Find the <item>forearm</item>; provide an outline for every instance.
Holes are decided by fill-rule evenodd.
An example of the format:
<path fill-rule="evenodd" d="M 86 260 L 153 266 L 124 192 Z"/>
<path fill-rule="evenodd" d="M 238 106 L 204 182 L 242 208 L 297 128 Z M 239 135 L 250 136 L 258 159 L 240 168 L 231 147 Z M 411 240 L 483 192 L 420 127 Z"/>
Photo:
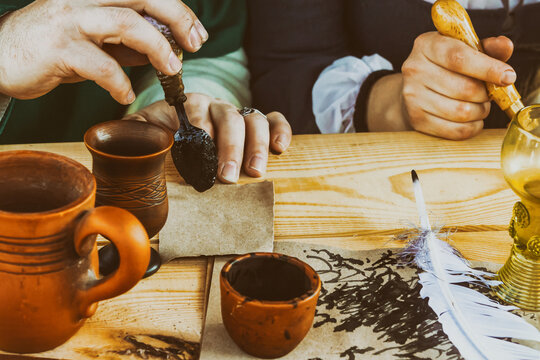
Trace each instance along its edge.
<path fill-rule="evenodd" d="M 200 93 L 227 101 L 238 107 L 249 106 L 251 102 L 251 95 L 249 91 L 249 73 L 247 69 L 246 57 L 242 49 L 236 51 L 221 57 L 196 59 L 185 61 L 183 67 L 183 80 L 186 93 Z M 143 77 L 136 86 L 137 98 L 135 102 L 129 107 L 127 113 L 133 113 L 157 101 L 163 100 L 164 96 L 162 88 L 153 70 L 149 70 L 151 71 Z"/>
<path fill-rule="evenodd" d="M 407 112 L 404 106 L 401 93 L 402 85 L 402 73 L 398 73 L 385 76 L 378 80 L 372 87 L 367 103 L 367 112 L 366 116 L 367 126 L 369 130 L 374 132 L 381 131 L 398 131 L 413 130 L 407 119 Z"/>
<path fill-rule="evenodd" d="M 335 61 L 320 74 L 313 88 L 313 110 L 318 128 L 323 133 L 354 132 L 363 132 L 368 131 L 366 118 L 367 112 L 367 102 L 372 87 L 377 80 L 393 72 L 392 64 L 378 54 L 360 57 L 347 56 Z"/>

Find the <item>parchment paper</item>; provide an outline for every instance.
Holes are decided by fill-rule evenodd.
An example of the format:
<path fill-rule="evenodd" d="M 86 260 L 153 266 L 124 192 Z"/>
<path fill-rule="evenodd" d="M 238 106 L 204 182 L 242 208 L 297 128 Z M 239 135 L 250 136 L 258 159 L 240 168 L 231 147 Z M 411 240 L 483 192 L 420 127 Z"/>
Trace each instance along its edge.
<path fill-rule="evenodd" d="M 461 359 L 459 353 L 447 338 L 426 300 L 420 298 L 415 268 L 398 266 L 395 250 L 349 251 L 341 249 L 286 242 L 277 242 L 274 251 L 294 256 L 310 264 L 320 275 L 323 285 L 312 329 L 296 349 L 281 359 L 348 359 Z M 220 257 L 215 260 L 206 319 L 201 348 L 200 360 L 221 359 L 256 359 L 241 351 L 228 335 L 222 323 L 220 305 L 219 273 L 228 257 Z M 501 265 L 486 263 L 473 263 L 475 267 L 484 267 L 495 272 Z M 523 314 L 524 318 L 538 326 L 538 316 L 533 313 Z"/>
<path fill-rule="evenodd" d="M 243 185 L 234 185 L 216 184 L 210 189 L 202 193 L 197 192 L 191 186 L 168 182 L 167 187 L 169 206 L 169 213 L 167 221 L 159 235 L 159 251 L 163 261 L 167 261 L 177 257 L 183 257 L 205 255 L 239 254 L 258 251 L 273 251 L 273 212 L 274 196 L 273 183 L 269 181 Z"/>

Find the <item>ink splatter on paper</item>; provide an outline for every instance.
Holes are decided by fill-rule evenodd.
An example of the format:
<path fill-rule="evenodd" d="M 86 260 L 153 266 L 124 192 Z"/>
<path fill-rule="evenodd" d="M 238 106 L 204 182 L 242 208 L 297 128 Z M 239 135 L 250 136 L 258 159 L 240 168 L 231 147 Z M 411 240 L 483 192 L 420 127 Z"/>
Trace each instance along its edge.
<path fill-rule="evenodd" d="M 414 276 L 402 266 L 398 265 L 398 260 L 394 252 L 387 250 L 381 253 L 379 258 L 347 258 L 325 249 L 304 250 L 307 260 L 314 267 L 321 277 L 323 286 L 314 321 L 314 328 L 325 326 L 335 332 L 353 332 L 361 327 L 371 327 L 379 342 L 379 347 L 368 346 L 362 347 L 355 345 L 344 350 L 339 356 L 346 359 L 356 359 L 356 355 L 379 355 L 392 350 L 394 358 L 409 359 L 424 359 L 423 353 L 429 351 L 438 358 L 451 359 L 460 359 L 459 353 L 452 345 L 442 330 L 435 314 L 428 305 L 427 299 L 421 299 L 419 292 L 421 287 Z"/>

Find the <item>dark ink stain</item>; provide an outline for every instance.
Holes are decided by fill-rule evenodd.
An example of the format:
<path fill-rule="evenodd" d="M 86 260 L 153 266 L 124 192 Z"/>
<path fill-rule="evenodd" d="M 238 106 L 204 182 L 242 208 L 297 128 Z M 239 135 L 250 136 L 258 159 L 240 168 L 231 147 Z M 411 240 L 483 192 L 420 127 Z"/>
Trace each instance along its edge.
<path fill-rule="evenodd" d="M 285 329 L 284 334 L 284 336 L 286 340 L 290 340 L 291 338 L 290 334 L 287 329 L 286 331 Z"/>
<path fill-rule="evenodd" d="M 347 360 L 352 360 L 356 359 L 355 354 L 364 354 L 371 351 L 376 350 L 372 347 L 368 347 L 360 349 L 356 346 L 354 346 L 350 348 L 341 353 L 340 352 L 340 357 L 343 358 L 347 357 Z"/>
<path fill-rule="evenodd" d="M 122 339 L 131 345 L 131 347 L 127 349 L 119 351 L 109 351 L 112 353 L 119 355 L 128 355 L 143 359 L 149 359 L 184 360 L 198 359 L 200 351 L 200 344 L 169 336 L 161 335 L 127 335 Z M 157 340 L 166 345 L 162 347 L 159 347 L 145 343 L 144 340 L 145 337 Z"/>
<path fill-rule="evenodd" d="M 458 350 L 453 346 L 444 332 L 435 314 L 428 304 L 428 299 L 422 299 L 419 294 L 421 287 L 416 276 L 406 280 L 398 270 L 403 267 L 397 256 L 389 250 L 378 259 L 364 261 L 352 258 L 344 258 L 325 249 L 312 249 L 311 254 L 307 256 L 311 263 L 318 262 L 316 269 L 323 282 L 331 291 L 322 286 L 314 322 L 315 328 L 325 325 L 332 326 L 334 332 L 352 332 L 361 327 L 369 327 L 379 335 L 377 339 L 386 345 L 378 349 L 370 348 L 358 349 L 355 345 L 339 355 L 344 358 L 355 359 L 355 354 L 369 353 L 374 356 L 391 350 L 397 353 L 396 358 L 413 360 L 428 359 L 422 356 L 423 352 L 430 350 L 436 352 L 435 357 L 454 360 L 461 359 Z M 332 317 L 337 309 L 340 316 Z M 420 270 L 416 269 L 416 275 Z"/>

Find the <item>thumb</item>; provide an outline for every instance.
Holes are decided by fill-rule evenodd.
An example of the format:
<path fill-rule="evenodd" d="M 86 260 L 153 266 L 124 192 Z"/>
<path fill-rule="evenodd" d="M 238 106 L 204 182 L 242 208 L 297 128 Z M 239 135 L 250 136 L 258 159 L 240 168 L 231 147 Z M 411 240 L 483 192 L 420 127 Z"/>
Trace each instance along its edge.
<path fill-rule="evenodd" d="M 170 129 L 174 132 L 179 128 L 179 121 L 175 109 L 168 104 L 165 100 L 160 100 L 143 108 L 132 114 L 128 115 L 129 116 L 137 117 L 142 118 L 147 121 L 156 125 Z"/>

